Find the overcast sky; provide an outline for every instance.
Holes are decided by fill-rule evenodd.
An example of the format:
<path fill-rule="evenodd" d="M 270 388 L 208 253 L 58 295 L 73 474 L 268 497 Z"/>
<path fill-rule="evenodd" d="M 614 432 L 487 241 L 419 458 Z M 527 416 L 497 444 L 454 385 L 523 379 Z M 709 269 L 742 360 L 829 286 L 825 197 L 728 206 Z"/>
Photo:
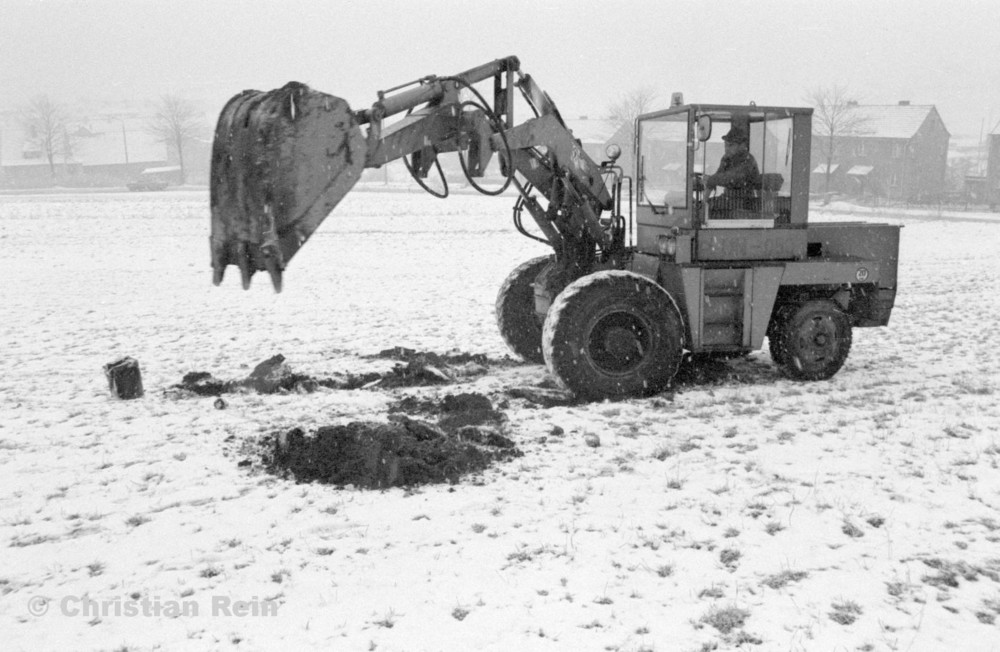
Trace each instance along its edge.
<path fill-rule="evenodd" d="M 987 130 L 1000 122 L 1000 61 L 997 54 L 1000 3 L 995 0 L 826 1 L 756 0 L 752 2 L 537 0 L 412 0 L 408 2 L 377 0 L 0 0 L 0 106 L 11 108 L 42 92 L 63 103 L 89 98 L 136 101 L 169 92 L 195 95 L 220 108 L 227 98 L 245 88 L 269 89 L 294 79 L 347 100 L 356 109 L 372 104 L 376 91 L 429 74 L 448 75 L 514 53 L 567 116 L 603 117 L 610 101 L 631 90 L 649 86 L 667 104 L 672 91 L 683 91 L 686 101 L 802 105 L 809 88 L 846 84 L 863 103 L 936 104 L 951 133 L 977 139 L 984 122 Z"/>

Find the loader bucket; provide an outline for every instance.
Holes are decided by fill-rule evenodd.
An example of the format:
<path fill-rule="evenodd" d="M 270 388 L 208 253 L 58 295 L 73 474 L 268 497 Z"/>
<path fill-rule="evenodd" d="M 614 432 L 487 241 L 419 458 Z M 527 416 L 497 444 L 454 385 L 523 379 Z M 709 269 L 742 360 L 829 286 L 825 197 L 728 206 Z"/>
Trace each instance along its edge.
<path fill-rule="evenodd" d="M 266 92 L 247 90 L 228 101 L 219 118 L 213 142 L 210 185 L 211 231 L 210 242 L 214 284 L 219 285 L 229 263 L 239 267 L 244 289 L 248 288 L 254 272 L 267 269 L 277 292 L 281 290 L 282 273 L 289 260 L 358 180 L 365 165 L 366 142 L 348 104 L 342 99 L 312 90 L 304 84 L 292 82 L 279 89 Z"/>

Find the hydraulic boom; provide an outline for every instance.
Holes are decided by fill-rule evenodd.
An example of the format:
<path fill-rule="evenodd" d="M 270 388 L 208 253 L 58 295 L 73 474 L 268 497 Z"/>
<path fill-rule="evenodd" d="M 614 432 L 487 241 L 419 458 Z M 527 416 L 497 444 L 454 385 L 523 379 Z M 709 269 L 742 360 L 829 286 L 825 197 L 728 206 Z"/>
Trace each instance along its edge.
<path fill-rule="evenodd" d="M 556 272 L 549 275 L 552 298 L 566 284 L 589 271 L 596 259 L 606 260 L 625 251 L 625 219 L 615 214 L 618 203 L 608 189 L 606 175 L 613 174 L 621 186 L 620 170 L 611 165 L 599 165 L 588 156 L 563 121 L 551 99 L 520 68 L 519 60 L 511 55 L 449 77 L 429 76 L 378 93 L 372 107 L 354 112 L 344 100 L 293 82 L 270 92 L 247 90 L 230 99 L 219 117 L 213 145 L 211 179 L 211 251 L 215 285 L 221 283 L 227 265 L 238 266 L 245 289 L 257 270 L 267 270 L 277 291 L 281 289 L 283 269 L 298 250 L 360 178 L 363 168 L 376 168 L 400 158 L 418 183 L 437 197 L 447 196 L 447 184 L 437 156 L 456 151 L 470 184 L 486 194 L 500 194 L 513 184 L 519 195 L 514 211 L 517 228 L 528 236 L 519 219 L 525 207 L 556 254 Z M 498 155 L 504 183 L 489 191 L 478 184 L 493 156 Z M 514 113 L 514 89 L 519 90 L 535 116 L 516 124 Z M 436 168 L 445 190 L 433 190 L 423 181 Z M 487 99 L 474 85 L 493 79 L 492 97 Z"/>

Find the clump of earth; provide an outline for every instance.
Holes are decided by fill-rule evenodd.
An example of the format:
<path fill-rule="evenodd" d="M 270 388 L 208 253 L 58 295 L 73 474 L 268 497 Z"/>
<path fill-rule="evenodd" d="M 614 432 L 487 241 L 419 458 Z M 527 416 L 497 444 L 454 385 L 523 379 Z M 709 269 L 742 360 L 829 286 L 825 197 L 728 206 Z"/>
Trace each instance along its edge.
<path fill-rule="evenodd" d="M 496 463 L 524 455 L 503 432 L 506 417 L 494 408 L 488 397 L 473 393 L 446 396 L 442 399 L 402 399 L 391 410 L 388 422 L 363 421 L 321 427 L 308 434 L 297 427 L 271 438 L 269 449 L 264 451 L 264 465 L 271 472 L 303 482 L 318 482 L 340 486 L 352 485 L 360 488 L 375 489 L 436 483 L 457 483 L 463 476 L 483 470 Z M 413 413 L 435 419 L 414 418 Z"/>
<path fill-rule="evenodd" d="M 454 383 L 461 379 L 486 374 L 490 364 L 503 364 L 503 361 L 493 361 L 481 354 L 458 353 L 440 354 L 420 352 L 402 347 L 383 350 L 373 357 L 400 360 L 389 372 L 345 373 L 322 378 L 294 372 L 282 354 L 278 354 L 258 364 L 245 379 L 223 380 L 204 370 L 186 373 L 179 384 L 171 389 L 186 391 L 202 396 L 219 396 L 224 393 L 250 391 L 266 394 L 289 392 L 311 393 L 320 387 L 342 390 L 407 387 Z"/>

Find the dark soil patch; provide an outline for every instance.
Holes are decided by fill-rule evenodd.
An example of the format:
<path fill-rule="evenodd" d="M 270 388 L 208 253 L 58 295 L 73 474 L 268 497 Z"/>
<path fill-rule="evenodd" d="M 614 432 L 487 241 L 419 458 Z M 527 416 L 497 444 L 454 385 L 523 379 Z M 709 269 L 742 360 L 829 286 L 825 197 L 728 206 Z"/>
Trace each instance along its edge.
<path fill-rule="evenodd" d="M 479 393 L 463 393 L 459 394 L 448 394 L 440 399 L 420 398 L 407 396 L 389 405 L 389 413 L 438 417 L 438 426 L 447 433 L 454 434 L 465 426 L 480 426 L 502 428 L 506 420 L 503 413 L 495 410 L 489 398 Z"/>
<path fill-rule="evenodd" d="M 466 365 L 471 363 L 486 366 L 516 366 L 524 363 L 508 356 L 498 359 L 489 357 L 485 354 L 475 354 L 458 351 L 453 351 L 442 354 L 419 351 L 405 347 L 398 346 L 383 350 L 369 357 L 374 358 L 399 360 L 403 362 L 424 361 L 440 366 L 453 366 Z"/>
<path fill-rule="evenodd" d="M 387 423 L 369 421 L 322 427 L 309 435 L 298 427 L 265 439 L 257 455 L 269 472 L 301 482 L 319 482 L 340 486 L 350 485 L 368 489 L 459 481 L 462 476 L 482 470 L 495 463 L 522 456 L 514 442 L 503 434 L 506 416 L 495 409 L 489 399 L 481 394 L 466 393 L 446 396 L 440 399 L 403 398 L 392 406 Z"/>
<path fill-rule="evenodd" d="M 201 396 L 218 396 L 224 393 L 239 391 L 254 391 L 266 394 L 285 392 L 313 392 L 319 387 L 345 390 L 375 388 L 389 388 L 451 384 L 461 379 L 487 373 L 487 356 L 480 354 L 459 353 L 442 355 L 418 352 L 400 347 L 381 352 L 373 357 L 397 359 L 403 361 L 385 373 L 372 372 L 359 374 L 346 373 L 325 377 L 314 377 L 304 374 L 294 373 L 280 353 L 258 364 L 247 378 L 235 380 L 218 379 L 208 372 L 198 371 L 187 373 L 173 389 L 185 390 Z"/>
<path fill-rule="evenodd" d="M 357 389 L 368 385 L 380 379 L 383 375 L 376 373 L 335 375 L 327 378 L 314 378 L 308 375 L 294 373 L 282 354 L 277 354 L 257 365 L 247 378 L 236 380 L 221 380 L 216 378 L 209 372 L 198 371 L 185 374 L 180 384 L 173 386 L 173 389 L 185 390 L 203 396 L 218 396 L 224 393 L 247 390 L 267 394 L 283 392 L 313 392 L 320 386 L 335 389 Z"/>
<path fill-rule="evenodd" d="M 321 427 L 309 437 L 298 427 L 274 438 L 265 466 L 273 473 L 290 476 L 299 482 L 318 482 L 340 486 L 349 485 L 369 489 L 437 483 L 457 483 L 463 475 L 483 470 L 494 463 L 521 456 L 522 452 L 514 446 L 488 441 L 469 441 L 457 435 L 452 435 L 429 423 L 402 416 L 388 423 L 354 422 L 346 425 Z"/>

